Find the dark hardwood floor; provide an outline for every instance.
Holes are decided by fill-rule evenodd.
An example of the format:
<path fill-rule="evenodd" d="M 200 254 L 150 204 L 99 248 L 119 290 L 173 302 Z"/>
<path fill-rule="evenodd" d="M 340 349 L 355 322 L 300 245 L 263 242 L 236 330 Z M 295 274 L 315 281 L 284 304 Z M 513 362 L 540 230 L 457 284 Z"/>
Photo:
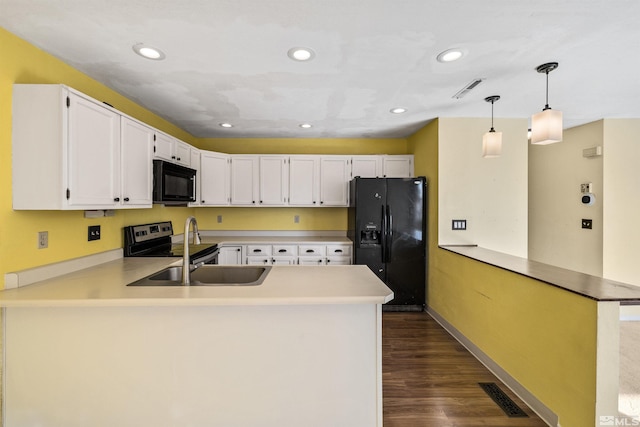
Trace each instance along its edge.
<path fill-rule="evenodd" d="M 459 343 L 426 313 L 408 313 L 384 312 L 383 317 L 383 406 L 385 427 L 463 427 L 470 426 L 515 427 L 546 427 L 547 425 Z M 511 418 L 479 387 L 478 382 L 495 382 L 530 417 L 526 418 Z"/>

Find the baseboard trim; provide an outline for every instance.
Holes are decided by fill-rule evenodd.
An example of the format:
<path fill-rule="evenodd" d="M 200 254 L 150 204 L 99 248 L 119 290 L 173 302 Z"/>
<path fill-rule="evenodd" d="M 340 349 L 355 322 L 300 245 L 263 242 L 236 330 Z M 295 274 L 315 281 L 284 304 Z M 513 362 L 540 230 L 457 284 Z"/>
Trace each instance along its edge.
<path fill-rule="evenodd" d="M 558 416 L 502 368 L 478 347 L 467 338 L 451 324 L 430 307 L 426 307 L 426 311 L 451 335 L 459 342 L 478 360 L 498 378 L 540 417 L 544 422 L 553 427 L 558 427 Z"/>

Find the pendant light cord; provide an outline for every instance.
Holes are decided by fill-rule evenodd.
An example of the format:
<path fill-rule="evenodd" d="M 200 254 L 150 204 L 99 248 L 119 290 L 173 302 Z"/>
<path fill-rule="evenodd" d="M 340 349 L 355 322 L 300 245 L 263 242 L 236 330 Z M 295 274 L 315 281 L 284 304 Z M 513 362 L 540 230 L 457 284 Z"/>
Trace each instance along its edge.
<path fill-rule="evenodd" d="M 494 100 L 492 100 L 491 103 L 492 107 L 491 108 L 491 127 L 490 132 L 495 132 L 494 127 Z"/>
<path fill-rule="evenodd" d="M 548 78 L 550 69 L 547 69 L 546 72 L 546 103 L 544 108 L 543 111 L 550 109 L 548 101 L 549 85 L 548 81 L 549 82 Z"/>

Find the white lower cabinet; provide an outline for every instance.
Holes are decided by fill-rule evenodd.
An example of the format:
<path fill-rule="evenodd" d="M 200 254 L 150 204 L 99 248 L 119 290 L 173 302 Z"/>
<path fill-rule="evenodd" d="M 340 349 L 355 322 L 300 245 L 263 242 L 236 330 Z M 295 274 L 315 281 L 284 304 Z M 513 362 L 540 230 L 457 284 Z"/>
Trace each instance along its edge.
<path fill-rule="evenodd" d="M 246 264 L 253 265 L 272 265 L 271 253 L 272 254 L 272 245 L 246 245 Z"/>
<path fill-rule="evenodd" d="M 301 265 L 322 265 L 326 264 L 326 246 L 319 244 L 312 245 L 299 245 L 298 248 L 299 253 L 298 264 Z"/>
<path fill-rule="evenodd" d="M 248 265 L 351 265 L 352 244 L 328 244 L 324 243 L 304 244 L 279 244 L 261 243 L 244 245 L 228 244 L 222 244 L 219 249 L 218 264 L 225 265 L 243 264 Z"/>
<path fill-rule="evenodd" d="M 238 245 L 224 245 L 219 248 L 218 263 L 220 265 L 238 265 L 243 264 L 242 246 Z"/>

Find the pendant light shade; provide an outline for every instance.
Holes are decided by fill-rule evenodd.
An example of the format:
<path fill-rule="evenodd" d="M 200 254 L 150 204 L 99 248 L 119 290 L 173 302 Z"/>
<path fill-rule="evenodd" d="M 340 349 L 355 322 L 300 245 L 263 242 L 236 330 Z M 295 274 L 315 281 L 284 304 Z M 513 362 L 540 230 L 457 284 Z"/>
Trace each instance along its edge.
<path fill-rule="evenodd" d="M 533 115 L 531 121 L 531 144 L 544 145 L 555 143 L 562 141 L 563 133 L 562 112 L 550 109 L 548 102 L 548 73 L 554 70 L 559 66 L 557 62 L 543 64 L 536 68 L 537 72 L 546 74 L 546 103 L 544 109 L 540 112 Z"/>
<path fill-rule="evenodd" d="M 532 144 L 545 145 L 562 141 L 563 135 L 562 112 L 557 110 L 547 109 L 533 115 L 531 121 L 532 130 L 531 141 Z"/>
<path fill-rule="evenodd" d="M 482 154 L 483 158 L 498 157 L 501 155 L 502 143 L 502 132 L 496 132 L 493 126 L 493 103 L 500 99 L 500 96 L 495 95 L 485 98 L 485 102 L 490 102 L 492 106 L 491 119 L 491 129 L 483 135 Z"/>

